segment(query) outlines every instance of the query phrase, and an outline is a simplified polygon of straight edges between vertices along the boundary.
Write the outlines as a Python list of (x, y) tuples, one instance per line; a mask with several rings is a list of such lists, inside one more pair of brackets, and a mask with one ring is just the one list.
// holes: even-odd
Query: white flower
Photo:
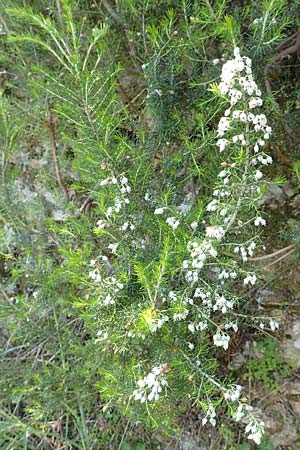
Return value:
[(220, 59), (216, 58), (217, 59), (213, 59), (212, 62), (213, 65), (216, 65), (220, 63)]
[(218, 136), (223, 136), (225, 132), (226, 131), (230, 128), (230, 124), (229, 120), (225, 117), (222, 117), (219, 122), (218, 129)]
[(195, 333), (195, 327), (193, 323), (191, 323), (188, 325), (188, 329), (192, 332), (190, 333)]
[(160, 208), (156, 208), (154, 212), (154, 214), (159, 215), (163, 214), (165, 209), (167, 208), (162, 207)]
[(109, 249), (113, 252), (111, 253), (115, 253), (119, 245), (119, 243), (114, 243), (116, 244), (110, 244), (108, 245), (108, 249)]
[(216, 334), (213, 337), (214, 345), (218, 347), (223, 347), (225, 351), (226, 350), (227, 350), (229, 346), (230, 336), (225, 333), (224, 333), (219, 330), (218, 330)]
[(222, 239), (225, 233), (224, 228), (220, 226), (210, 226), (206, 228), (206, 236), (212, 238), (214, 238), (219, 241), (220, 240)]
[(228, 279), (229, 277), (229, 273), (227, 271), (223, 270), (219, 275), (218, 278), (222, 280), (223, 279)]
[(228, 142), (228, 140), (226, 139), (220, 139), (216, 142), (218, 143), (216, 144), (219, 148), (220, 152), (224, 151), (226, 146)]
[(189, 312), (189, 310), (188, 309), (184, 309), (184, 311), (179, 313), (174, 313), (173, 316), (173, 320), (176, 321), (185, 320)]
[(262, 432), (259, 430), (258, 430), (254, 433), (250, 433), (252, 434), (248, 435), (248, 439), (249, 439), (253, 440), (258, 446), (261, 442), (262, 436)]
[(236, 386), (232, 386), (229, 390), (224, 391), (224, 398), (233, 402), (237, 401), (240, 397), (242, 386), (238, 385), (234, 385)]
[(110, 294), (109, 294), (105, 297), (104, 301), (104, 305), (107, 306), (115, 303), (114, 299), (112, 298)]
[(234, 303), (233, 302), (228, 300), (222, 295), (216, 294), (216, 298), (215, 299), (216, 301), (213, 307), (213, 309), (214, 311), (221, 310), (224, 315), (226, 313), (228, 309), (232, 309), (234, 305)]
[(279, 326), (278, 322), (273, 319), (271, 319), (270, 322), (270, 327), (272, 331), (274, 331), (279, 328)]
[(240, 51), (239, 47), (235, 47), (234, 50), (234, 55), (235, 57), (239, 57), (240, 55)]
[(227, 176), (227, 172), (225, 169), (221, 171), (218, 175), (219, 177), (223, 178)]
[(198, 225), (198, 222), (195, 221), (190, 224), (192, 225), (190, 225), (193, 230), (197, 229)]
[(251, 417), (249, 422), (245, 429), (245, 432), (247, 433), (251, 432), (248, 436), (248, 440), (249, 439), (253, 440), (258, 446), (261, 442), (261, 440), (264, 433), (264, 423), (260, 420), (253, 417)]
[(248, 249), (248, 254), (251, 256), (253, 256), (253, 251), (256, 247), (256, 243), (255, 242), (251, 242), (249, 245), (247, 251)]
[(266, 220), (259, 216), (259, 217), (256, 218), (254, 222), (255, 227), (256, 226), (261, 226), (259, 225), (266, 226)]
[(166, 219), (166, 223), (174, 230), (180, 225), (180, 221), (178, 219), (177, 221), (175, 217), (169, 217)]
[(261, 98), (251, 98), (249, 102), (249, 108), (252, 109), (256, 107), (262, 106), (263, 102)]
[(224, 328), (226, 329), (224, 330), (230, 329), (230, 328), (234, 330), (236, 333), (238, 330), (238, 325), (234, 322), (230, 322), (226, 324), (225, 324)]
[(206, 413), (206, 415), (202, 420), (202, 424), (203, 426), (209, 421), (212, 426), (214, 426), (216, 425), (216, 421), (215, 416), (216, 418), (216, 412), (214, 406), (210, 404), (208, 409)]
[(207, 322), (199, 322), (197, 326), (200, 331), (202, 331), (208, 328), (208, 326)]
[(244, 278), (244, 285), (248, 285), (249, 283), (253, 285), (256, 283), (257, 278), (255, 274), (248, 274), (247, 277)]
[(129, 224), (130, 223), (126, 222), (121, 226), (121, 230), (124, 231), (126, 231), (129, 225)]
[(162, 392), (162, 388), (169, 386), (165, 374), (164, 369), (166, 366), (166, 364), (162, 364), (162, 365), (154, 367), (151, 372), (142, 379), (138, 380), (137, 384), (139, 389), (134, 390), (133, 393), (134, 399), (142, 402), (143, 404), (146, 400), (150, 401), (155, 400), (155, 401), (159, 400), (160, 395)]
[(109, 207), (106, 212), (107, 217), (108, 216), (111, 216), (113, 212), (113, 208), (111, 207)]
[(103, 220), (98, 220), (96, 224), (97, 224), (97, 228), (100, 229), (104, 229), (107, 223)]
[(237, 422), (241, 421), (241, 420), (245, 415), (244, 408), (244, 404), (240, 403), (236, 411), (235, 412), (234, 417)]
[(128, 179), (124, 176), (120, 179), (121, 184), (123, 184), (123, 185), (128, 183)]
[(273, 161), (271, 156), (266, 156), (265, 158), (261, 155), (260, 155), (256, 158), (262, 163), (260, 164), (267, 165), (272, 163), (272, 161)]
[(213, 199), (207, 206), (206, 209), (208, 212), (212, 212), (216, 210), (217, 210), (218, 205), (218, 201), (217, 199)]
[(263, 173), (261, 171), (257, 170), (254, 176), (256, 180), (258, 180), (262, 178), (263, 177)]

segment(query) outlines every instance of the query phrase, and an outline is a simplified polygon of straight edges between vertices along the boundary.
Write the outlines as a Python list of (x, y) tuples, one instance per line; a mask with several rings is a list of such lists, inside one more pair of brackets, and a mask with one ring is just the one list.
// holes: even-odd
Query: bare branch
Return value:
[(57, 154), (57, 148), (55, 132), (55, 125), (57, 118), (56, 116), (51, 113), (50, 112), (48, 124), (51, 146), (53, 159), (55, 167), (58, 184), (64, 193), (67, 200), (69, 200), (69, 193), (67, 188), (62, 179), (62, 177)]

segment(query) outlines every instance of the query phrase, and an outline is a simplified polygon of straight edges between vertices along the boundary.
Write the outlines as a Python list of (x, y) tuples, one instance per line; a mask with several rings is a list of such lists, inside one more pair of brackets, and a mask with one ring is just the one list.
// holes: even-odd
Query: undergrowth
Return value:
[[(297, 1), (269, 0), (255, 4), (236, 1), (190, 2), (131, 0), (116, 3), (62, 0), (25, 2), (16, 0), (0, 2), (2, 42), (0, 50), (1, 80), (0, 115), (1, 168), (1, 219), (0, 268), (2, 277), (0, 330), (1, 354), (0, 441), (2, 449), (154, 449), (178, 432), (178, 420), (192, 405), (200, 410), (202, 425), (219, 426), (219, 415), (233, 433), (233, 445), (240, 444), (239, 430), (259, 445), (263, 435), (263, 421), (250, 404), (238, 379), (227, 378), (221, 364), (223, 355), (242, 330), (261, 324), (274, 333), (278, 324), (274, 319), (259, 315), (252, 295), (258, 276), (250, 258), (263, 247), (262, 230), (267, 221), (258, 204), (266, 189), (266, 176), (271, 162), (268, 143), (280, 130), (278, 106), (270, 93), (265, 93), (263, 63), (272, 59), (272, 49), (297, 27)], [(264, 368), (255, 361), (248, 363), (256, 378), (264, 380), (274, 366)], [(276, 350), (270, 340), (271, 351), (276, 361)]]

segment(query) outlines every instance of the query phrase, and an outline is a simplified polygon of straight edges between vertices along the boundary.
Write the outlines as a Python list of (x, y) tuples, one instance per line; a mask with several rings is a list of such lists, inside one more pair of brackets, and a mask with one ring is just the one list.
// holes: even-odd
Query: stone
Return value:
[(266, 432), (266, 436), (273, 444), (276, 449), (282, 446), (293, 446), (297, 438), (297, 428), (294, 423), (293, 418), (289, 413), (286, 405), (283, 402), (275, 400), (264, 412), (263, 415), (263, 419), (265, 423)]
[(292, 216), (295, 218), (299, 219), (300, 215), (300, 194), (297, 194), (296, 196), (291, 199), (289, 205), (292, 211), (291, 212)]
[(201, 446), (203, 445), (198, 445), (192, 436), (192, 434), (186, 431), (184, 431), (181, 435), (179, 439), (178, 445), (180, 450), (207, 450), (206, 447)]
[(295, 194), (294, 190), (291, 184), (292, 183), (288, 183), (282, 186), (282, 190), (287, 197), (290, 198), (294, 196)]
[(268, 207), (273, 210), (276, 210), (281, 208), (285, 205), (287, 197), (282, 189), (282, 188), (277, 185), (271, 185), (270, 187), (269, 185), (264, 196), (260, 202), (262, 204)]
[(300, 368), (300, 321), (295, 321), (291, 323), (289, 328), (286, 332), (281, 344), (281, 350), (282, 356), (285, 361), (290, 363), (296, 368)]

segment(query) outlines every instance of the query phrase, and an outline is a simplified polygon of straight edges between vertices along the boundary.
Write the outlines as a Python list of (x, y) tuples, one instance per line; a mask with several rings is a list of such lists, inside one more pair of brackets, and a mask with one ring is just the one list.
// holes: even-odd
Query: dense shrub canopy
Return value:
[(2, 387), (0, 441), (3, 448), (52, 448), (107, 449), (114, 442), (121, 449), (129, 424), (138, 424), (144, 430), (157, 429), (166, 436), (178, 430), (178, 418), (192, 406), (200, 411), (202, 425), (225, 426), (260, 445), (265, 425), (234, 372), (229, 370), (230, 355), (237, 349), (242, 332), (263, 328), (272, 334), (279, 326), (275, 319), (259, 311), (252, 295), (260, 275), (253, 263), (258, 255), (262, 255), (267, 217), (260, 205), (267, 185), (272, 179), (270, 143), (281, 136), (283, 126), (298, 120), (292, 113), (283, 119), (275, 92), (281, 60), (274, 56), (274, 48), (297, 29), (298, 1), (268, 0), (259, 3), (238, 1), (146, 1), (98, 2), (65, 0), (24, 2), (12, 0), (2, 3), (0, 58), (2, 81), (0, 102), (1, 178), (1, 339), (3, 346), (0, 374)]

